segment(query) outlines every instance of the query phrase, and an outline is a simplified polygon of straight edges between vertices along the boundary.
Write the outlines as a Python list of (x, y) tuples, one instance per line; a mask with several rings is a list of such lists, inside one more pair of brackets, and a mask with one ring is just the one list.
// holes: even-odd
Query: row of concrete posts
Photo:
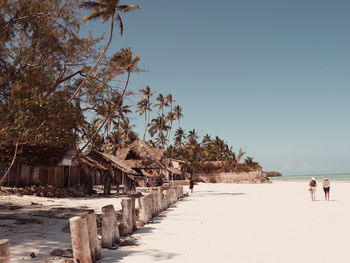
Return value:
[[(124, 236), (132, 234), (137, 228), (137, 224), (135, 202), (135, 198), (126, 198), (121, 200), (122, 212), (122, 222), (118, 224), (115, 208), (112, 204), (103, 207), (102, 210), (101, 242), (99, 241), (97, 233), (97, 227), (96, 216), (93, 210), (89, 210), (70, 219), (71, 240), (74, 258), (81, 263), (93, 263), (101, 258), (101, 247), (109, 249), (114, 248), (120, 241), (120, 236)], [(152, 188), (148, 193), (144, 193), (144, 196), (138, 198), (139, 212), (139, 225), (144, 225), (161, 212), (165, 210), (184, 196), (183, 187), (179, 186), (163, 190), (163, 187)], [(9, 261), (0, 261), (0, 263), (8, 263)]]

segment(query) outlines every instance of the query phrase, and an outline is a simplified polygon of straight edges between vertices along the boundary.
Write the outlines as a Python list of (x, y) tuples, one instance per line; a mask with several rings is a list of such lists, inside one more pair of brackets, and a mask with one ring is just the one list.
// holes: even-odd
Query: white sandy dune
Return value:
[[(337, 263), (348, 262), (350, 257), (348, 251), (350, 232), (349, 224), (350, 220), (350, 183), (332, 183), (331, 188), (331, 201), (327, 202), (323, 201), (323, 192), (318, 189), (316, 202), (311, 202), (306, 182), (277, 182), (268, 185), (206, 184), (195, 185), (195, 193), (184, 199), (159, 216), (154, 222), (146, 225), (138, 230), (132, 237), (137, 240), (138, 246), (130, 247), (121, 247), (116, 250), (103, 250), (103, 259), (99, 262), (106, 263), (118, 262), (133, 263), (162, 262), (211, 262), (218, 263), (227, 262), (250, 263)], [(23, 241), (19, 241), (20, 233), (15, 233), (16, 243), (13, 247), (17, 256), (21, 255), (20, 251), (27, 248), (28, 251), (38, 246), (57, 248), (69, 246), (69, 234), (61, 233), (56, 236), (50, 232), (43, 244), (42, 238), (33, 236), (26, 240), (29, 235), (24, 235)], [(46, 223), (41, 228), (49, 227), (51, 232), (53, 225), (58, 219)], [(23, 260), (18, 257), (12, 262), (33, 262), (29, 259)], [(112, 200), (100, 200), (96, 207), (101, 207), (104, 203)], [(39, 225), (29, 229), (27, 224), (27, 231), (33, 232)], [(93, 206), (82, 201), (79, 205)], [(61, 227), (58, 223), (57, 230)]]

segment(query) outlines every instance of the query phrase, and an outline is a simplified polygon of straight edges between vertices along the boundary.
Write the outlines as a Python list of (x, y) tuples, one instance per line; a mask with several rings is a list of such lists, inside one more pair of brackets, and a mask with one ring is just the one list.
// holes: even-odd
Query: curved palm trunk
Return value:
[(15, 148), (15, 152), (13, 158), (9, 167), (5, 173), (3, 177), (0, 182), (0, 186), (1, 186), (3, 182), (5, 179), (5, 178), (9, 177), (10, 171), (15, 162), (17, 156), (18, 148), (18, 143), (16, 143)]
[(143, 140), (145, 141), (147, 129), (147, 110), (146, 108), (145, 115), (145, 120), (144, 131)]
[[(107, 121), (107, 120), (111, 118), (114, 113), (113, 110), (112, 110), (110, 114), (106, 117), (100, 126), (90, 138), (87, 142), (80, 150), (81, 153), (91, 142), (98, 133), (100, 131)], [(129, 83), (130, 77), (131, 72), (129, 70), (128, 73), (127, 79), (125, 85), (125, 86), (121, 95), (121, 101), (125, 94)]]
[(102, 52), (98, 58), (95, 64), (83, 80), (79, 85), (67, 102), (69, 104), (75, 97), (83, 86), (87, 80), (96, 69), (102, 59), (105, 55), (112, 41), (114, 28), (114, 22), (115, 14), (114, 12), (111, 18), (111, 24), (110, 35), (109, 40), (106, 45)]

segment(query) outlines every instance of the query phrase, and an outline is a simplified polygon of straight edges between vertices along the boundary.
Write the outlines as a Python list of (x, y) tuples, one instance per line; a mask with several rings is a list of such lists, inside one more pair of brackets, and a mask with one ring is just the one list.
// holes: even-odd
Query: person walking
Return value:
[(191, 191), (191, 193), (193, 193), (194, 183), (194, 181), (192, 177), (191, 176), (189, 183), (189, 187)]
[(316, 190), (317, 184), (315, 178), (316, 177), (311, 177), (311, 179), (309, 183), (309, 190), (311, 194), (311, 199), (312, 201), (316, 201), (315, 198), (316, 194)]
[(329, 201), (330, 184), (330, 182), (328, 178), (324, 178), (322, 182), (323, 184), (323, 188), (325, 195), (325, 201)]

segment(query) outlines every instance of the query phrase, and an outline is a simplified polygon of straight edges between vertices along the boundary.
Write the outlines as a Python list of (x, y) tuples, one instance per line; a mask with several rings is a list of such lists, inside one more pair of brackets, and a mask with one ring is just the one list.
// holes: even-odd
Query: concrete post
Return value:
[(114, 232), (113, 239), (114, 243), (115, 243), (119, 244), (120, 242), (120, 234), (118, 224), (118, 220), (117, 222), (116, 217), (114, 217)]
[(121, 203), (122, 207), (123, 223), (126, 230), (126, 233), (127, 235), (132, 234), (133, 230), (133, 218), (132, 203), (132, 199), (128, 198), (129, 199), (122, 199)]
[(159, 207), (158, 206), (159, 212), (160, 212), (164, 210), (163, 207), (163, 188), (164, 187), (161, 186), (157, 187), (157, 191), (158, 205)]
[(136, 231), (137, 230), (136, 217), (135, 201), (135, 198), (132, 198), (132, 223), (133, 231)]
[(164, 200), (166, 208), (166, 210), (169, 206), (170, 195), (169, 197), (170, 194), (169, 189), (167, 189), (163, 192), (165, 192), (164, 195)]
[(147, 201), (147, 197), (145, 196), (141, 196), (143, 197), (138, 198), (139, 208), (139, 221), (143, 223), (141, 224), (145, 224), (147, 223), (149, 219), (148, 218), (148, 212)]
[(153, 214), (152, 207), (152, 198), (151, 194), (150, 194), (146, 196), (146, 202), (147, 212), (147, 216), (148, 220), (146, 221), (150, 221), (152, 218), (152, 212)]
[(11, 259), (10, 258), (10, 241), (7, 239), (1, 239), (0, 242), (0, 263), (10, 263)]
[(88, 234), (87, 223), (86, 219), (78, 216), (76, 216), (69, 219), (71, 235), (71, 240), (73, 252), (73, 257), (81, 262), (88, 263), (92, 263), (92, 261), (89, 242), (88, 243), (89, 238)]
[(100, 251), (97, 235), (97, 229), (96, 216), (94, 212), (94, 210), (87, 210), (89, 211), (79, 214), (79, 216), (85, 218), (87, 223), (87, 227), (89, 239), (90, 250), (91, 254), (92, 262), (97, 262), (95, 261), (101, 258), (101, 249)]
[(115, 242), (114, 238), (115, 234), (115, 225), (116, 217), (115, 210), (113, 205), (109, 205), (102, 207), (102, 248), (111, 248), (114, 246)]

